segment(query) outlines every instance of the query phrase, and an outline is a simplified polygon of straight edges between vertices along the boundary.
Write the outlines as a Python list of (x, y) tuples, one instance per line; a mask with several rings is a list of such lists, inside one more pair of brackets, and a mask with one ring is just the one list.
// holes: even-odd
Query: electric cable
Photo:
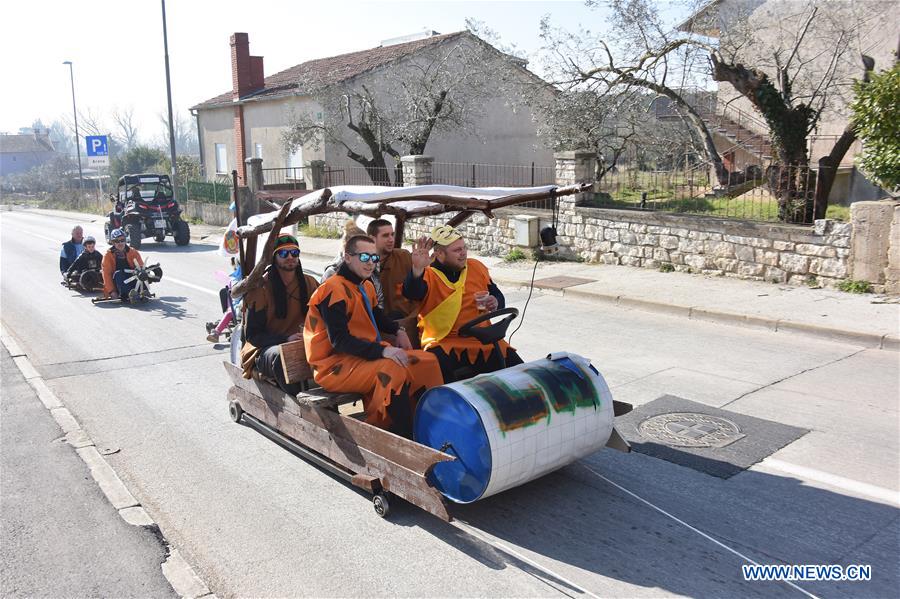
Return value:
[(531, 280), (529, 293), (524, 306), (522, 310), (519, 323), (515, 330), (510, 334), (507, 343), (511, 343), (513, 336), (521, 327), (524, 322), (525, 314), (533, 292), (537, 265), (540, 260), (541, 253), (540, 249), (535, 250), (536, 256)]

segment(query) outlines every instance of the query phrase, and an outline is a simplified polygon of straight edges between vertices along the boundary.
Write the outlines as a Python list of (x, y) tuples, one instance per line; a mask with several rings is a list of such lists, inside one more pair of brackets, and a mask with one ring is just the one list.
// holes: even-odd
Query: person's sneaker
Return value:
[(128, 301), (131, 302), (135, 302), (138, 297), (138, 293), (136, 289), (131, 289), (128, 294)]
[(216, 328), (218, 324), (219, 323), (213, 322), (207, 322), (206, 325), (206, 329), (208, 333), (212, 333)]
[(214, 331), (207, 336), (207, 341), (214, 343), (218, 343), (219, 339), (219, 334)]

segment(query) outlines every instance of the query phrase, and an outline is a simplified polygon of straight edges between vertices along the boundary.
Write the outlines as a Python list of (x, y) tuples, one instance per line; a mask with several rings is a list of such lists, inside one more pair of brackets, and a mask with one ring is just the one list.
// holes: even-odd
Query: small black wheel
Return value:
[(378, 493), (373, 498), (373, 506), (377, 515), (382, 518), (386, 518), (390, 513), (390, 505), (386, 495)]
[(235, 423), (240, 423), (241, 419), (244, 412), (240, 404), (236, 401), (231, 401), (229, 404), (229, 414), (231, 418)]
[(154, 240), (159, 243), (164, 242), (165, 240), (165, 234), (157, 234), (154, 236)]

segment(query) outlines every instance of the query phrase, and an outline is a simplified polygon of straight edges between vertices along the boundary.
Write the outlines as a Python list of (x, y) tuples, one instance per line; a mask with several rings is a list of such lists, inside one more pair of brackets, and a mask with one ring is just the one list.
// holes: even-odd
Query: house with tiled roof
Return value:
[(30, 134), (22, 134), (12, 135), (0, 134), (0, 176), (4, 176), (26, 172), (35, 167), (40, 166), (52, 160), (57, 154), (50, 138), (50, 130), (35, 130)]
[[(313, 160), (323, 160), (329, 168), (359, 168), (359, 164), (348, 158), (346, 148), (323, 139), (321, 143), (305, 145), (288, 154), (282, 141), (282, 135), (295, 115), (304, 113), (320, 119), (326, 118), (313, 93), (331, 85), (376, 87), (388, 80), (393, 70), (438, 46), (463, 43), (480, 44), (505, 59), (501, 64), (516, 76), (535, 81), (541, 81), (525, 68), (524, 61), (501, 53), (469, 32), (459, 32), (443, 35), (428, 31), (417, 39), (396, 38), (374, 48), (305, 62), (265, 77), (262, 57), (250, 56), (247, 33), (236, 33), (231, 36), (232, 89), (191, 107), (197, 119), (201, 158), (207, 178), (228, 173), (235, 168), (243, 180), (245, 159), (252, 157), (263, 158), (263, 168), (303, 167)], [(530, 111), (521, 106), (511, 107), (513, 103), (498, 89), (497, 96), (485, 99), (469, 131), (433, 131), (425, 151), (439, 162), (530, 165), (553, 165), (552, 151), (540, 144)], [(347, 141), (353, 137), (348, 130)]]

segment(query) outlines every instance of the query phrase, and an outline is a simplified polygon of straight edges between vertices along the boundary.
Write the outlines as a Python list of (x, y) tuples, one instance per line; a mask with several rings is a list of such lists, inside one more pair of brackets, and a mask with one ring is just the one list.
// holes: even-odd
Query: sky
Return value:
[[(235, 32), (248, 32), (251, 55), (263, 56), (266, 76), (308, 60), (375, 47), (383, 40), (429, 29), (444, 33), (465, 29), (467, 17), (477, 19), (499, 34), (501, 41), (528, 55), (540, 49), (539, 22), (548, 13), (553, 23), (573, 32), (581, 25), (596, 31), (604, 29), (604, 10), (587, 8), (581, 1), (395, 1), (331, 0), (324, 2), (261, 0), (168, 0), (166, 4), (169, 56), (174, 110), (189, 118), (188, 108), (231, 89), (230, 35)], [(0, 132), (15, 133), (40, 118), (47, 125), (73, 112), (68, 60), (73, 62), (75, 100), (80, 114), (88, 110), (110, 122), (112, 111), (133, 108), (140, 140), (147, 142), (165, 134), (158, 116), (166, 114), (166, 95), (161, 0), (27, 0), (3, 3), (0, 28), (0, 80), (5, 88), (0, 98)]]

